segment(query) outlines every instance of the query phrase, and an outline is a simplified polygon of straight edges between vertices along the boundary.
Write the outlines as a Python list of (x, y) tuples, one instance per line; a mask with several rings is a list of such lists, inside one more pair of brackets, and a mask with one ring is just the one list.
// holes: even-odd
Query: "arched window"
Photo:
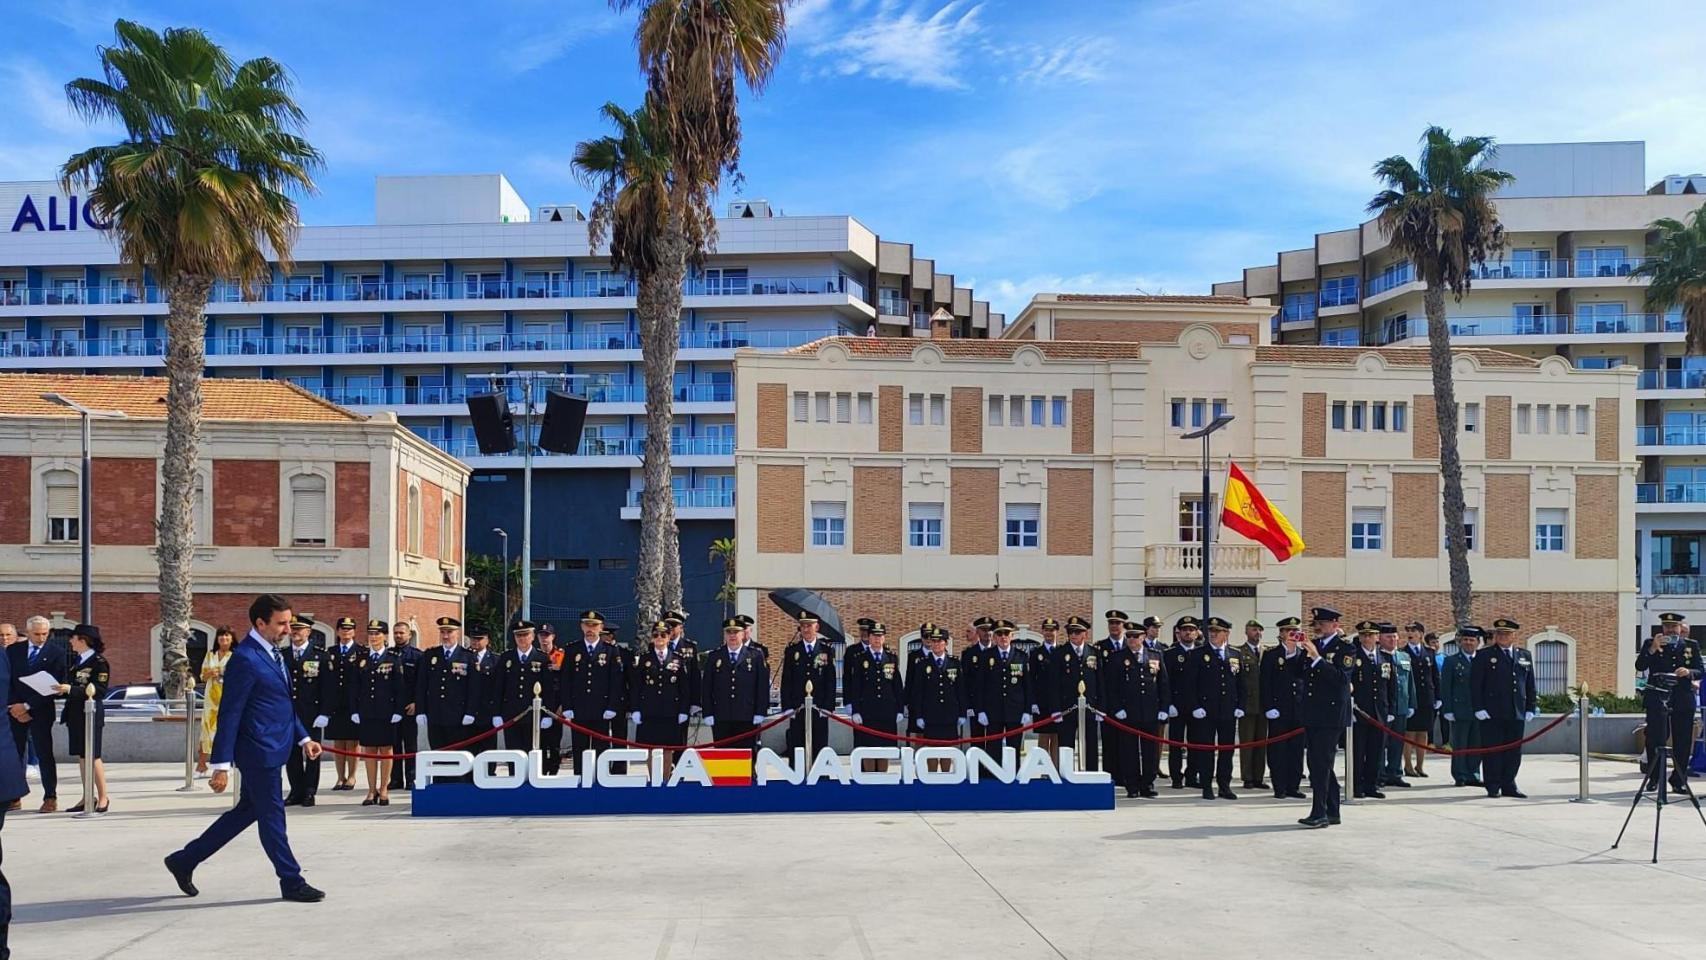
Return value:
[(47, 542), (52, 543), (71, 543), (80, 541), (80, 492), (78, 475), (70, 470), (56, 469), (46, 473), (43, 479), (45, 492)]
[(194, 480), (190, 518), (192, 534), (192, 544), (204, 545), (209, 544), (210, 524), (205, 522), (207, 503), (205, 482), (201, 473), (197, 470)]
[(422, 550), (422, 511), (420, 489), (418, 485), (410, 485), (407, 495), (407, 552), (419, 555)]
[(445, 497), (441, 505), (441, 517), (439, 529), (438, 558), (444, 561), (449, 561), (453, 559), (453, 546), (455, 541), (453, 525), (454, 521), (454, 515), (452, 502), (449, 497)]
[(291, 543), (298, 546), (324, 546), (327, 541), (327, 494), (325, 477), (317, 474), (300, 474), (290, 477), (291, 504)]
[(1568, 691), (1569, 667), (1569, 644), (1557, 639), (1543, 639), (1534, 644), (1535, 681), (1537, 694), (1564, 693)]

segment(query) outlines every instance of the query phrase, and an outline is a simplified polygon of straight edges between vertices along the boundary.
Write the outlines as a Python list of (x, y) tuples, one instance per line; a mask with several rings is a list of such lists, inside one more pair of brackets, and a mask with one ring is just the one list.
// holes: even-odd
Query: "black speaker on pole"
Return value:
[(516, 445), (513, 422), (505, 393), (468, 394), (466, 401), (479, 450), (483, 454), (500, 454), (515, 451)]
[(539, 432), (538, 446), (544, 450), (559, 453), (572, 454), (577, 453), (589, 401), (584, 398), (553, 390), (546, 393), (546, 405)]

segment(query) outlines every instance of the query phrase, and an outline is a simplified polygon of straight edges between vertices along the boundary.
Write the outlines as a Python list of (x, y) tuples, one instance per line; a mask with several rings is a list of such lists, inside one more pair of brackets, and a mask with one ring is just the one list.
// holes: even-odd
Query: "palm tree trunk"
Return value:
[(1471, 598), (1471, 579), (1464, 528), (1465, 508), (1459, 447), (1459, 425), (1448, 328), (1445, 316), (1445, 290), (1440, 283), (1430, 280), (1424, 293), (1424, 303), (1428, 324), (1428, 334), (1443, 493), (1443, 506), (1454, 627), (1472, 623)]
[(676, 548), (675, 512), (671, 482), (671, 430), (673, 422), (673, 377), (679, 343), (679, 328), (686, 249), (675, 219), (658, 241), (660, 248), (656, 271), (640, 280), (636, 303), (640, 323), (643, 369), (647, 401), (647, 432), (644, 457), (639, 566), (635, 581), (638, 624), (644, 626), (656, 621), (664, 604), (679, 604), (680, 594), (679, 552)]
[(167, 413), (165, 445), (162, 458), (161, 509), (157, 534), (158, 584), (161, 630), (161, 677), (167, 698), (179, 698), (190, 682), (187, 647), (193, 604), (192, 567), (194, 552), (194, 525), (193, 508), (202, 401), (201, 387), (205, 363), (205, 306), (212, 281), (207, 277), (178, 275), (167, 280), (169, 308), (166, 323), (167, 340), (164, 367), (167, 380)]

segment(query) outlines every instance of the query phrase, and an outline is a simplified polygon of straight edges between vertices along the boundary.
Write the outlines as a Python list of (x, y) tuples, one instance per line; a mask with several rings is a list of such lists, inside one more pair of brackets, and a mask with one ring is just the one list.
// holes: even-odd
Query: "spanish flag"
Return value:
[(1267, 547), (1280, 562), (1305, 551), (1305, 543), (1287, 518), (1268, 501), (1236, 464), (1231, 462), (1225, 486), (1221, 523), (1236, 532)]
[(714, 787), (737, 786), (748, 786), (752, 785), (753, 763), (752, 751), (747, 749), (714, 748), (697, 750)]

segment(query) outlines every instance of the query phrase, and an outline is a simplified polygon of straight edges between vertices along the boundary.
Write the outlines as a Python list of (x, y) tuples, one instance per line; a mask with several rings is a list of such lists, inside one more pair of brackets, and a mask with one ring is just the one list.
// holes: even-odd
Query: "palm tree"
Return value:
[(1368, 211), (1377, 215), (1380, 232), (1395, 252), (1409, 259), (1423, 280), (1443, 492), (1452, 609), (1456, 626), (1471, 623), (1471, 582), (1465, 535), (1461, 461), (1458, 448), (1458, 417), (1444, 296), (1449, 292), (1458, 303), (1469, 288), (1472, 269), (1504, 245), (1504, 235), (1491, 194), (1516, 178), (1490, 166), (1496, 154), (1492, 137), (1454, 138), (1440, 126), (1430, 126), (1423, 134), (1419, 169), (1402, 155), (1389, 157), (1374, 165), (1374, 175), (1387, 186), (1369, 202)]
[(1690, 215), (1687, 224), (1672, 218), (1662, 218), (1653, 222), (1650, 228), (1658, 233), (1658, 241), (1652, 255), (1631, 271), (1631, 278), (1646, 277), (1651, 279), (1646, 295), (1646, 307), (1650, 312), (1661, 313), (1680, 307), (1686, 324), (1686, 353), (1697, 354), (1706, 348), (1706, 206)]
[(716, 598), (723, 606), (723, 613), (727, 616), (729, 607), (737, 598), (736, 563), (736, 541), (732, 538), (718, 538), (710, 544), (708, 560), (722, 563), (724, 574), (723, 581)]
[[(636, 278), (647, 408), (647, 435), (643, 465), (641, 550), (635, 584), (639, 623), (653, 623), (663, 607), (678, 608), (681, 594), (671, 474), (670, 438), (673, 421), (673, 375), (679, 339), (679, 317), (687, 248), (670, 212), (669, 190), (673, 179), (669, 147), (647, 106), (629, 112), (610, 102), (601, 111), (618, 133), (578, 143), (571, 161), (577, 176), (596, 190), (589, 218), (589, 240), (594, 249), (607, 243), (612, 268), (629, 272)], [(665, 589), (664, 566), (670, 560), (675, 572), (673, 594)]]
[(654, 296), (649, 300), (643, 283), (637, 301), (648, 390), (648, 430), (642, 515), (640, 570), (635, 582), (643, 623), (656, 614), (649, 600), (654, 582), (662, 603), (679, 608), (682, 596), (679, 553), (672, 496), (667, 487), (670, 475), (668, 426), (672, 418), (668, 390), (679, 340), (680, 281), (689, 263), (698, 268), (717, 241), (712, 204), (725, 172), (739, 183), (740, 124), (738, 110), (738, 83), (759, 94), (774, 71), (784, 45), (786, 0), (610, 0), (614, 10), (642, 7), (636, 32), (640, 66), (647, 78), (645, 110), (655, 127), (655, 139), (668, 145), (669, 165), (655, 266), (674, 275), (673, 284), (650, 283)]
[(199, 29), (168, 29), (161, 33), (127, 20), (115, 23), (116, 44), (98, 50), (103, 77), (74, 79), (65, 86), (72, 109), (89, 120), (117, 120), (126, 130), (123, 140), (74, 154), (59, 173), (66, 189), (83, 188), (95, 213), (111, 222), (122, 261), (139, 273), (151, 270), (165, 289), (169, 305), (166, 324), (167, 417), (158, 541), (158, 587), (162, 633), (162, 673), (169, 695), (178, 696), (189, 679), (186, 646), (193, 601), (191, 575), (193, 473), (198, 452), (204, 360), (205, 308), (212, 285), (222, 277), (248, 286), (270, 277), (269, 250), (286, 266), (299, 223), (292, 191), (313, 192), (312, 173), (322, 165), (321, 154), (299, 135), (305, 116), (291, 96), (291, 81), (283, 65), (264, 57), (237, 64)]

